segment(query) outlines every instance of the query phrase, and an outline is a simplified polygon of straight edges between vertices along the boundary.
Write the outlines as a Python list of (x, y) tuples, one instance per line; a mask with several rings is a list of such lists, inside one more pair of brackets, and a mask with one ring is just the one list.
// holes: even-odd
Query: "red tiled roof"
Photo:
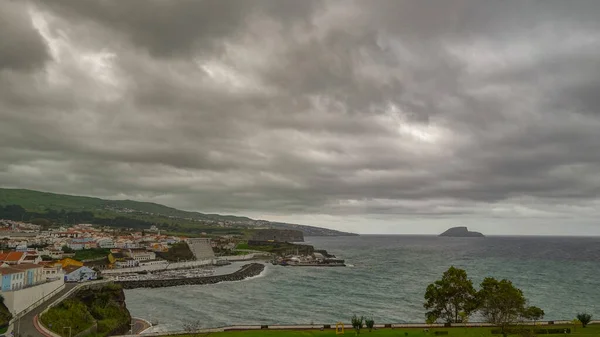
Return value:
[(0, 261), (4, 261), (3, 262), (7, 261), (12, 262), (16, 262), (20, 260), (23, 257), (24, 253), (22, 252), (7, 252), (9, 253), (4, 253), (0, 254)]
[(10, 266), (10, 268), (21, 270), (25, 270), (38, 268), (42, 268), (43, 266), (37, 264), (27, 263), (25, 264), (19, 264)]

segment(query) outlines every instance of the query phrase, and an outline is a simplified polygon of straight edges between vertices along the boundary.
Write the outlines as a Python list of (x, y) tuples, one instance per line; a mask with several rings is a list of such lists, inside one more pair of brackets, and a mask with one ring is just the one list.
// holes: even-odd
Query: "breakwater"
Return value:
[(259, 275), (264, 270), (265, 266), (259, 263), (252, 263), (243, 266), (238, 270), (230, 274), (214, 276), (210, 276), (190, 278), (171, 279), (159, 280), (161, 279), (147, 280), (142, 280), (120, 281), (114, 282), (121, 285), (125, 289), (148, 288), (168, 287), (186, 285), (197, 285), (212, 284), (230, 281), (239, 281), (251, 277)]

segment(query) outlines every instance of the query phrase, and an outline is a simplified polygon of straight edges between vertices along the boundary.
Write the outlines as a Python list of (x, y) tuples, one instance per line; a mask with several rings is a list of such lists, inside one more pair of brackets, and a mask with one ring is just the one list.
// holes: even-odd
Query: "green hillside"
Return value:
[[(230, 215), (208, 214), (180, 210), (159, 204), (129, 200), (107, 200), (98, 198), (58, 194), (22, 189), (6, 189), (0, 188), (0, 218), (29, 221), (38, 218), (48, 219), (55, 224), (91, 223), (116, 227), (147, 228), (151, 225), (157, 225), (160, 229), (174, 233), (196, 234), (203, 232), (219, 235), (228, 234), (240, 234), (257, 227), (266, 227), (280, 229), (294, 229), (302, 231), (306, 236), (326, 236), (349, 235), (353, 234), (312, 226), (255, 220), (250, 218)], [(227, 226), (220, 225), (225, 222)], [(13, 205), (21, 206), (15, 208)]]
[(71, 211), (79, 211), (102, 212), (111, 211), (124, 212), (131, 210), (144, 213), (188, 219), (224, 221), (253, 221), (249, 218), (229, 215), (207, 214), (184, 211), (158, 204), (149, 202), (142, 202), (130, 200), (106, 200), (98, 198), (58, 194), (22, 189), (4, 189), (0, 188), (0, 205), (17, 204), (28, 210), (38, 212), (43, 212), (49, 209)]
[(105, 201), (97, 198), (57, 194), (21, 189), (4, 189), (0, 188), (0, 205), (5, 205), (14, 204), (19, 205), (31, 211), (42, 212), (48, 209), (76, 211), (91, 211), (104, 209)]

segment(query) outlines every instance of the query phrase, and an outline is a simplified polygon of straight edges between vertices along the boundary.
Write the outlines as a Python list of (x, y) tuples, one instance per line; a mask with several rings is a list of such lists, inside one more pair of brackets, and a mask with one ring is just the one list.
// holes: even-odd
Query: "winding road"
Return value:
[(51, 304), (59, 298), (77, 285), (77, 283), (65, 283), (64, 289), (54, 295), (47, 300), (39, 306), (22, 317), (21, 316), (20, 323), (18, 319), (14, 324), (14, 335), (17, 336), (17, 332), (20, 332), (20, 336), (47, 337), (37, 330), (34, 326), (34, 317), (39, 314), (43, 311)]

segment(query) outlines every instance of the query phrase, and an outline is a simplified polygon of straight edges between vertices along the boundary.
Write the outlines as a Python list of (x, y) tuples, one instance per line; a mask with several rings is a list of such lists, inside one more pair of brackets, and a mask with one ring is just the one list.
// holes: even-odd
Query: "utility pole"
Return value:
[(134, 335), (132, 334), (134, 334), (133, 330), (135, 323), (134, 319), (132, 317), (130, 325), (131, 326), (130, 330), (130, 334)]

